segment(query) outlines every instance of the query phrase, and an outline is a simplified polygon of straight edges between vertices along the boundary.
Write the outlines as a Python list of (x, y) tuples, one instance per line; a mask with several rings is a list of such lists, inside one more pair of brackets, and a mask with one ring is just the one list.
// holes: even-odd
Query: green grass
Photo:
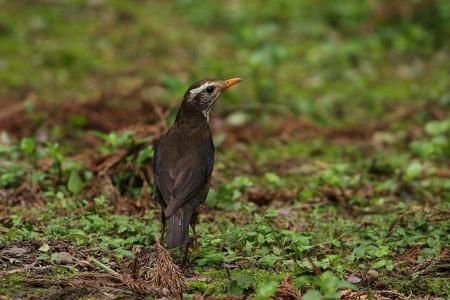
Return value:
[[(159, 209), (150, 204), (151, 186), (145, 186), (141, 175), (153, 154), (149, 144), (155, 132), (116, 131), (108, 132), (91, 131), (83, 112), (70, 113), (58, 121), (50, 112), (40, 110), (40, 104), (59, 105), (71, 101), (82, 103), (94, 101), (103, 93), (107, 101), (120, 100), (121, 108), (99, 117), (113, 120), (114, 114), (125, 114), (134, 101), (153, 101), (165, 110), (168, 104), (178, 101), (191, 81), (207, 77), (243, 77), (242, 83), (219, 102), (212, 120), (217, 151), (214, 180), (197, 229), (198, 242), (189, 255), (192, 265), (187, 297), (197, 293), (217, 297), (232, 294), (267, 299), (287, 276), (308, 299), (335, 299), (341, 289), (357, 289), (368, 294), (381, 290), (391, 290), (418, 298), (426, 296), (449, 297), (447, 256), (450, 242), (450, 179), (448, 174), (450, 147), (450, 92), (449, 61), (450, 7), (447, 0), (417, 8), (408, 2), (412, 14), (374, 17), (384, 2), (299, 1), (217, 1), (211, 6), (199, 1), (156, 2), (152, 1), (0, 1), (0, 99), (5, 106), (26, 98), (23, 126), (29, 126), (31, 135), (0, 131), (0, 252), (15, 246), (31, 249), (22, 257), (2, 256), (0, 294), (22, 297), (47, 295), (48, 291), (29, 282), (37, 276), (57, 281), (86, 272), (82, 265), (57, 265), (51, 256), (66, 249), (81, 261), (91, 255), (117, 271), (134, 257), (135, 249), (150, 246), (160, 230)], [(102, 182), (100, 191), (90, 190), (99, 177), (93, 158), (112, 157), (127, 150), (127, 154), (106, 173), (112, 184)], [(33, 261), (47, 269), (8, 273)], [(347, 278), (351, 274), (362, 280), (351, 285)], [(173, 120), (173, 109), (166, 115), (166, 124)], [(371, 21), (374, 30), (364, 30)], [(127, 296), (116, 290), (116, 297)]]

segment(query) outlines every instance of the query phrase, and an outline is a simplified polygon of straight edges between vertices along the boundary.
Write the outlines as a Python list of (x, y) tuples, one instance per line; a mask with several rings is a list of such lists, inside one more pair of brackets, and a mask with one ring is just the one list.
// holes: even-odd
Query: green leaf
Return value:
[(36, 142), (35, 139), (27, 137), (26, 137), (22, 139), (20, 143), (20, 148), (22, 152), (28, 156), (29, 156), (33, 153), (36, 146)]
[(152, 158), (154, 154), (154, 149), (150, 147), (149, 147), (139, 151), (136, 161), (136, 163), (138, 166), (142, 166)]
[(255, 222), (257, 223), (261, 223), (263, 221), (263, 217), (258, 214), (255, 214)]
[(219, 253), (215, 252), (217, 253), (209, 253), (203, 257), (197, 260), (197, 262), (198, 266), (202, 266), (209, 265), (221, 262), (224, 260), (224, 255), (223, 253)]
[(7, 236), (8, 240), (16, 239), (19, 235), (20, 234), (20, 230), (16, 228), (12, 227), (14, 228), (9, 228), (8, 233), (7, 231)]
[(278, 286), (278, 282), (274, 281), (266, 281), (268, 282), (263, 282), (258, 285), (256, 292), (255, 300), (264, 300), (268, 299), (275, 294), (276, 291)]
[(69, 233), (66, 237), (67, 238), (72, 240), (77, 244), (83, 244), (89, 241), (89, 235), (88, 235), (83, 231), (80, 229), (75, 229)]
[(385, 263), (386, 268), (388, 271), (392, 271), (394, 267), (393, 261), (391, 260), (386, 260), (386, 265)]
[(276, 262), (282, 258), (280, 256), (272, 255), (265, 255), (258, 261), (262, 264), (269, 267), (273, 267)]
[(278, 210), (273, 208), (268, 208), (265, 213), (264, 216), (265, 217), (269, 218), (278, 216), (279, 214)]
[(30, 100), (26, 100), (24, 103), (24, 108), (26, 113), (31, 114), (33, 111), (34, 113), (35, 107), (34, 103)]
[(309, 289), (302, 297), (301, 299), (304, 300), (318, 300), (322, 299), (322, 294), (318, 291), (314, 289)]
[(430, 135), (438, 135), (446, 133), (448, 131), (450, 131), (450, 121), (448, 120), (444, 120), (446, 121), (432, 121), (428, 122), (425, 126), (425, 131)]
[(277, 174), (270, 172), (268, 172), (264, 174), (264, 176), (268, 183), (275, 186), (280, 186), (282, 182), (282, 180)]
[(407, 167), (405, 175), (406, 177), (406, 179), (413, 179), (417, 177), (421, 174), (423, 169), (423, 165), (420, 163), (416, 161), (414, 161)]
[(251, 187), (253, 184), (249, 177), (243, 176), (238, 176), (234, 178), (231, 184), (232, 184), (233, 187), (238, 188), (242, 188)]
[(237, 111), (229, 115), (226, 119), (226, 121), (230, 124), (234, 126), (241, 126), (245, 124), (248, 120), (249, 118), (248, 114), (245, 113), (241, 111)]
[(374, 255), (377, 257), (382, 257), (388, 255), (390, 252), (389, 247), (385, 246), (381, 246), (376, 250), (374, 251)]
[(379, 260), (381, 261), (377, 261), (375, 264), (374, 263), (372, 267), (375, 269), (378, 269), (385, 266), (386, 264), (386, 260)]
[(249, 288), (255, 285), (256, 283), (254, 279), (251, 276), (243, 274), (239, 274), (235, 279), (231, 281), (229, 286), (228, 288), (228, 292), (235, 295), (242, 295), (245, 289)]
[(41, 182), (45, 179), (46, 175), (47, 174), (41, 171), (36, 171), (32, 173), (31, 178), (32, 182), (36, 183)]
[(83, 186), (82, 183), (81, 179), (77, 170), (72, 170), (70, 174), (70, 175), (67, 186), (69, 191), (73, 194), (79, 194), (81, 191)]
[(332, 272), (328, 271), (321, 274), (317, 281), (318, 286), (319, 284), (320, 290), (327, 299), (329, 298), (333, 298), (337, 297), (338, 293), (338, 290), (344, 288), (356, 289), (356, 287), (352, 284), (343, 280), (342, 280), (335, 276)]
[(48, 244), (44, 244), (38, 249), (40, 252), (44, 252), (44, 253), (48, 252), (50, 248)]
[(249, 253), (249, 255), (254, 247), (252, 242), (248, 241), (247, 240), (244, 248), (244, 251), (245, 249), (246, 253)]
[(228, 288), (228, 293), (231, 294), (239, 296), (243, 294), (244, 290), (239, 286), (236, 280), (232, 280), (229, 285)]
[(243, 274), (240, 274), (236, 279), (238, 286), (244, 289), (248, 288), (252, 286), (256, 283), (254, 279), (251, 276)]

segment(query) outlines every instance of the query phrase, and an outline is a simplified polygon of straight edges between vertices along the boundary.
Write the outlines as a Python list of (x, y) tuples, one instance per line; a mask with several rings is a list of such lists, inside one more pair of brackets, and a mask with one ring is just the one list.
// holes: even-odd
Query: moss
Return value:
[(391, 288), (403, 293), (408, 294), (412, 293), (415, 294), (430, 294), (434, 296), (441, 297), (450, 297), (450, 279), (443, 277), (436, 277), (424, 275), (422, 276), (414, 277), (410, 276), (406, 277), (384, 277), (379, 280), (384, 284)]
[(19, 273), (11, 273), (13, 274), (8, 274), (3, 276), (1, 281), (0, 282), (0, 287), (4, 288), (5, 287), (11, 287), (23, 282), (26, 277), (23, 275)]
[(254, 278), (257, 284), (263, 282), (272, 281), (270, 280), (280, 281), (284, 278), (285, 274), (281, 272), (277, 273), (270, 271), (262, 269), (251, 268), (249, 269), (239, 270), (235, 270), (232, 274), (233, 278), (234, 277), (240, 274), (243, 274), (251, 276)]
[(228, 288), (229, 282), (229, 276), (234, 279), (239, 275), (247, 275), (252, 277), (255, 281), (257, 286), (260, 282), (265, 282), (273, 280), (280, 281), (285, 277), (285, 273), (275, 273), (267, 270), (254, 268), (248, 269), (237, 269), (230, 271), (230, 275), (224, 270), (220, 270), (206, 271), (202, 274), (208, 279), (204, 280), (192, 281), (189, 284), (189, 292), (199, 292), (205, 295), (211, 295), (226, 294)]
[(189, 292), (200, 292), (201, 294), (208, 295), (214, 294), (214, 295), (218, 294), (222, 294), (226, 292), (228, 284), (228, 278), (225, 270), (217, 270), (212, 271), (207, 271), (202, 274), (206, 280), (203, 279), (195, 281), (191, 281), (189, 284)]
[(27, 277), (25, 275), (18, 273), (14, 273), (12, 274), (8, 274), (3, 276), (0, 281), (0, 295), (3, 295), (14, 298), (20, 298), (26, 296), (32, 292), (36, 295), (40, 293), (44, 289), (33, 288), (24, 286), (24, 281)]
[(426, 278), (418, 280), (417, 282), (420, 288), (420, 290), (426, 291), (435, 296), (442, 297), (450, 297), (450, 279), (445, 277), (426, 277)]
[[(43, 288), (38, 288), (30, 286), (26, 284), (27, 275), (23, 273), (14, 273), (3, 276), (0, 282), (0, 295), (8, 295), (12, 297), (20, 297), (25, 296), (29, 294), (37, 295), (44, 294), (47, 289)], [(77, 271), (72, 268), (65, 266), (56, 266), (52, 268), (44, 271), (41, 275), (45, 274), (52, 278), (57, 279), (64, 278), (72, 275)]]
[(77, 271), (76, 269), (71, 267), (58, 265), (51, 269), (51, 276), (56, 279), (58, 279), (68, 277), (75, 274)]

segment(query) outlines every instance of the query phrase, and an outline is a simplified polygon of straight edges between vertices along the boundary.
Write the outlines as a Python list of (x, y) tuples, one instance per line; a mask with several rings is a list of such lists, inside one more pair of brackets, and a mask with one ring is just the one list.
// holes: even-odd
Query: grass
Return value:
[[(406, 14), (382, 2), (349, 1), (345, 3), (301, 1), (268, 2), (220, 1), (209, 7), (198, 1), (153, 2), (93, 1), (60, 1), (12, 2), (0, 1), (0, 97), (0, 171), (0, 294), (10, 297), (60, 297), (72, 293), (77, 297), (102, 297), (102, 290), (118, 297), (143, 297), (125, 288), (84, 288), (77, 277), (102, 271), (88, 260), (93, 257), (115, 271), (126, 272), (139, 250), (151, 246), (160, 229), (159, 210), (151, 202), (152, 185), (145, 183), (145, 174), (153, 154), (150, 143), (172, 122), (177, 102), (190, 82), (203, 77), (244, 77), (244, 81), (219, 102), (211, 122), (217, 151), (212, 187), (200, 217), (197, 245), (191, 249), (187, 298), (198, 294), (215, 297), (237, 296), (261, 299), (301, 290), (304, 299), (335, 299), (343, 292), (350, 300), (362, 295), (397, 297), (449, 297), (450, 189), (449, 161), (450, 145), (450, 91), (448, 43), (450, 8), (446, 0), (427, 4), (404, 4), (410, 12)], [(56, 259), (60, 253), (70, 253), (70, 261), (62, 262)], [(49, 280), (57, 286), (49, 289)]]

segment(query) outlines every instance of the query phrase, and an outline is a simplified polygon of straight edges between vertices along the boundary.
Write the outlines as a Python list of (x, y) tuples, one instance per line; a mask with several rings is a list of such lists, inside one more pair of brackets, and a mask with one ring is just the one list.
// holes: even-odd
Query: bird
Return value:
[(209, 119), (210, 113), (215, 103), (224, 91), (241, 81), (240, 77), (226, 80), (210, 79), (202, 80), (192, 83), (185, 93), (174, 122), (166, 132), (162, 134), (154, 145), (154, 153), (152, 163), (154, 178), (154, 201), (160, 205), (162, 227), (161, 240), (164, 241), (164, 234), (166, 238), (166, 244), (168, 248), (181, 248), (185, 249), (183, 264), (186, 258), (190, 240), (189, 235), (189, 226), (191, 226), (195, 237), (195, 226), (197, 222), (198, 210), (205, 201), (209, 190), (210, 180), (214, 165), (214, 155), (215, 149), (209, 125)]

